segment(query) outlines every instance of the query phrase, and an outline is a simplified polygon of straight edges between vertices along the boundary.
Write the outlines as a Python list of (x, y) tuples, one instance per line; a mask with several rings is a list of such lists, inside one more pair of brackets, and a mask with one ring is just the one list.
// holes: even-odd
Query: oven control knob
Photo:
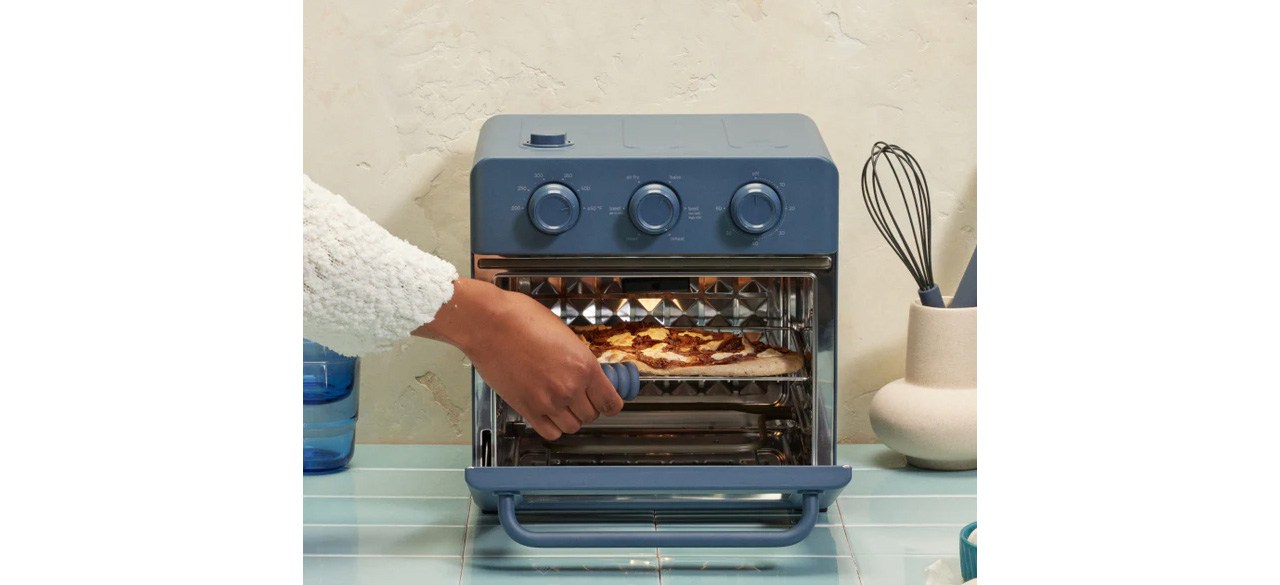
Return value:
[(658, 235), (669, 231), (678, 221), (681, 208), (680, 200), (675, 192), (667, 186), (659, 183), (651, 183), (642, 186), (632, 193), (628, 208), (630, 219), (637, 229), (651, 235)]
[(779, 194), (771, 187), (763, 183), (753, 182), (742, 186), (734, 194), (730, 203), (730, 216), (734, 224), (743, 231), (752, 234), (763, 234), (778, 224), (782, 214), (782, 205)]
[(574, 226), (580, 215), (580, 204), (576, 193), (568, 186), (558, 183), (547, 183), (537, 188), (530, 197), (527, 208), (529, 218), (534, 227), (547, 234), (556, 235), (567, 231)]

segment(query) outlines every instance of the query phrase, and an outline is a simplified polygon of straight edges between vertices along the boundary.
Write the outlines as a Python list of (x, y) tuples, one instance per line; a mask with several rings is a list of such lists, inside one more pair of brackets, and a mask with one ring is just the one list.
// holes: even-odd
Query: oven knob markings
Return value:
[(659, 183), (649, 183), (642, 186), (633, 192), (628, 205), (628, 212), (631, 220), (635, 227), (646, 234), (657, 235), (667, 232), (677, 223), (682, 208), (679, 197), (670, 187)]
[(733, 195), (729, 205), (730, 218), (739, 229), (750, 234), (763, 234), (776, 226), (781, 218), (783, 206), (779, 195), (773, 188), (766, 184), (758, 182), (753, 182), (742, 186)]
[(554, 235), (566, 232), (577, 222), (580, 214), (580, 204), (577, 194), (566, 185), (552, 182), (544, 184), (537, 188), (530, 197), (527, 208), (529, 219), (536, 229), (544, 233)]

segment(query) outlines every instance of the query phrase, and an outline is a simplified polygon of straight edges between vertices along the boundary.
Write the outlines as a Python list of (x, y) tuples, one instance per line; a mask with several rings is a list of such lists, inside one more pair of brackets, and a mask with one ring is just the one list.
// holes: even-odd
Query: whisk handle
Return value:
[(919, 295), (922, 305), (929, 307), (944, 308), (944, 303), (941, 293), (937, 286), (933, 285), (928, 288), (919, 291)]

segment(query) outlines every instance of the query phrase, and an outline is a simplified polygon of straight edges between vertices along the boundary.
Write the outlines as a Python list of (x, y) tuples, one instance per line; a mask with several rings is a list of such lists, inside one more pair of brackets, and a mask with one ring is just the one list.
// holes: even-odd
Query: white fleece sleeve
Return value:
[(304, 337), (348, 356), (357, 356), (389, 348), (423, 324), (432, 321), (438, 309), (452, 296), (458, 273), (452, 265), (394, 236), (340, 197), (304, 176)]

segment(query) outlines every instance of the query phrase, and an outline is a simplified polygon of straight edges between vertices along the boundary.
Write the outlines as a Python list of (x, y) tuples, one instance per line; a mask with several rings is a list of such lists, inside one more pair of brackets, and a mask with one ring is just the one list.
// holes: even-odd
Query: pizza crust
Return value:
[(803, 367), (803, 358), (794, 352), (775, 356), (763, 357), (725, 364), (711, 364), (691, 366), (679, 366), (662, 369), (654, 368), (643, 362), (634, 361), (640, 374), (678, 376), (754, 377), (761, 376), (780, 376), (795, 372)]

